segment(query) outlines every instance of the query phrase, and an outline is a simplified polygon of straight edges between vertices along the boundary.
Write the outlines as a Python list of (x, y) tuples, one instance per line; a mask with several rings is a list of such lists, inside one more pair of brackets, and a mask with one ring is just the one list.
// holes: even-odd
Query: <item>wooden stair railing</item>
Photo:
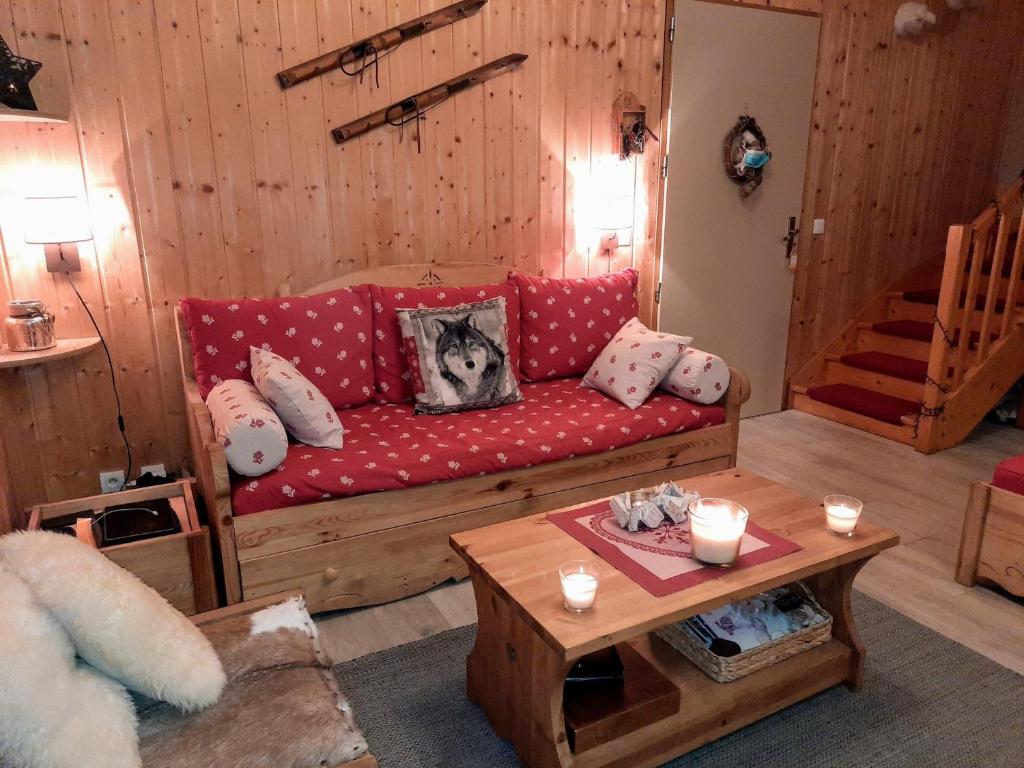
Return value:
[[(960, 443), (1024, 372), (1024, 324), (1017, 304), (1021, 297), (1021, 281), (1024, 276), (1024, 218), (1021, 214), (1024, 178), (1019, 178), (969, 225), (950, 227), (929, 362), (916, 448), (929, 454)], [(973, 329), (978, 328), (976, 345), (970, 344)], [(984, 271), (989, 271), (983, 294)]]

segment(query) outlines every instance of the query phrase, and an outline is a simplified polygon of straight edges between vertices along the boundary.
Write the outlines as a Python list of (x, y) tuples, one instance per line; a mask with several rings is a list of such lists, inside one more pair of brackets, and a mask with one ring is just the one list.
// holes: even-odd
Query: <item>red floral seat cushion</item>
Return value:
[(403, 342), (397, 309), (450, 307), (501, 297), (506, 299), (507, 334), (511, 367), (517, 373), (519, 369), (520, 332), (520, 304), (518, 288), (511, 279), (501, 283), (461, 287), (444, 287), (399, 288), (371, 285), (374, 318), (373, 345), (373, 363), (376, 388), (376, 403), (396, 403), (412, 401), (413, 393), (406, 346)]
[(639, 313), (636, 292), (638, 272), (632, 268), (621, 272), (584, 278), (550, 279), (515, 273), (511, 275), (518, 285), (522, 304), (522, 337), (520, 370), (525, 380), (534, 381), (583, 375), (624, 324)]
[(290, 443), (286, 459), (276, 471), (260, 478), (232, 477), (233, 514), (242, 515), (338, 497), (402, 488), (526, 467), (576, 456), (593, 454), (672, 434), (724, 423), (724, 408), (694, 404), (659, 391), (634, 411), (594, 390), (580, 387), (579, 379), (562, 379), (523, 385), (524, 401), (494, 409), (443, 415), (414, 415), (412, 404), (366, 405), (340, 415), (346, 431), (344, 449), (337, 451)]
[(372, 318), (369, 287), (364, 285), (315, 295), (262, 299), (216, 300), (196, 298), (182, 299), (181, 305), (191, 340), (196, 377), (201, 396), (205, 398), (217, 383), (234, 378), (252, 382), (250, 366), (250, 346), (265, 348), (287, 359), (319, 388), (336, 410), (369, 403), (373, 392), (373, 370), (371, 358)]

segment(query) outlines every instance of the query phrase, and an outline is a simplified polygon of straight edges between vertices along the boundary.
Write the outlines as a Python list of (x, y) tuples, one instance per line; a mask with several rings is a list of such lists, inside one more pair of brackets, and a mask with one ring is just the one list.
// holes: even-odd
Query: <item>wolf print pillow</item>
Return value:
[(401, 309), (397, 311), (411, 374), (417, 413), (440, 414), (505, 405), (522, 399), (509, 358), (505, 298), (499, 297), (482, 302), (439, 308)]

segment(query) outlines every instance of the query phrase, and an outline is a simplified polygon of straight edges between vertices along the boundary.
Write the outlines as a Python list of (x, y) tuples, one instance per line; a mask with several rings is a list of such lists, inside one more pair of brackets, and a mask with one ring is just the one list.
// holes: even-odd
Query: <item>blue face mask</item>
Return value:
[(742, 165), (747, 168), (756, 169), (761, 168), (767, 164), (772, 157), (771, 152), (755, 149), (747, 149), (744, 154)]

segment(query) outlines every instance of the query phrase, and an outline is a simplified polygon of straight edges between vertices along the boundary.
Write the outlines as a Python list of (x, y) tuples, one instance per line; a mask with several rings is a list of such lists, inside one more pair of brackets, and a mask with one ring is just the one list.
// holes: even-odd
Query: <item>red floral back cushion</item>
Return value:
[(373, 392), (373, 370), (371, 358), (372, 319), (369, 286), (363, 285), (315, 295), (264, 299), (217, 300), (194, 298), (182, 299), (181, 304), (191, 339), (197, 383), (204, 399), (217, 383), (231, 379), (251, 380), (249, 346), (267, 349), (287, 359), (318, 387), (336, 410), (369, 403)]
[(624, 324), (639, 313), (636, 292), (638, 272), (631, 268), (620, 272), (585, 278), (550, 279), (515, 273), (511, 275), (519, 286), (522, 308), (522, 338), (520, 371), (526, 380), (535, 381), (583, 375)]
[(370, 285), (374, 316), (373, 361), (377, 403), (397, 403), (413, 400), (413, 393), (406, 349), (403, 344), (397, 309), (452, 307), (499, 297), (505, 297), (510, 362), (512, 371), (518, 372), (520, 343), (520, 300), (517, 286), (511, 279), (501, 283), (461, 287), (440, 286), (434, 287), (399, 288)]

